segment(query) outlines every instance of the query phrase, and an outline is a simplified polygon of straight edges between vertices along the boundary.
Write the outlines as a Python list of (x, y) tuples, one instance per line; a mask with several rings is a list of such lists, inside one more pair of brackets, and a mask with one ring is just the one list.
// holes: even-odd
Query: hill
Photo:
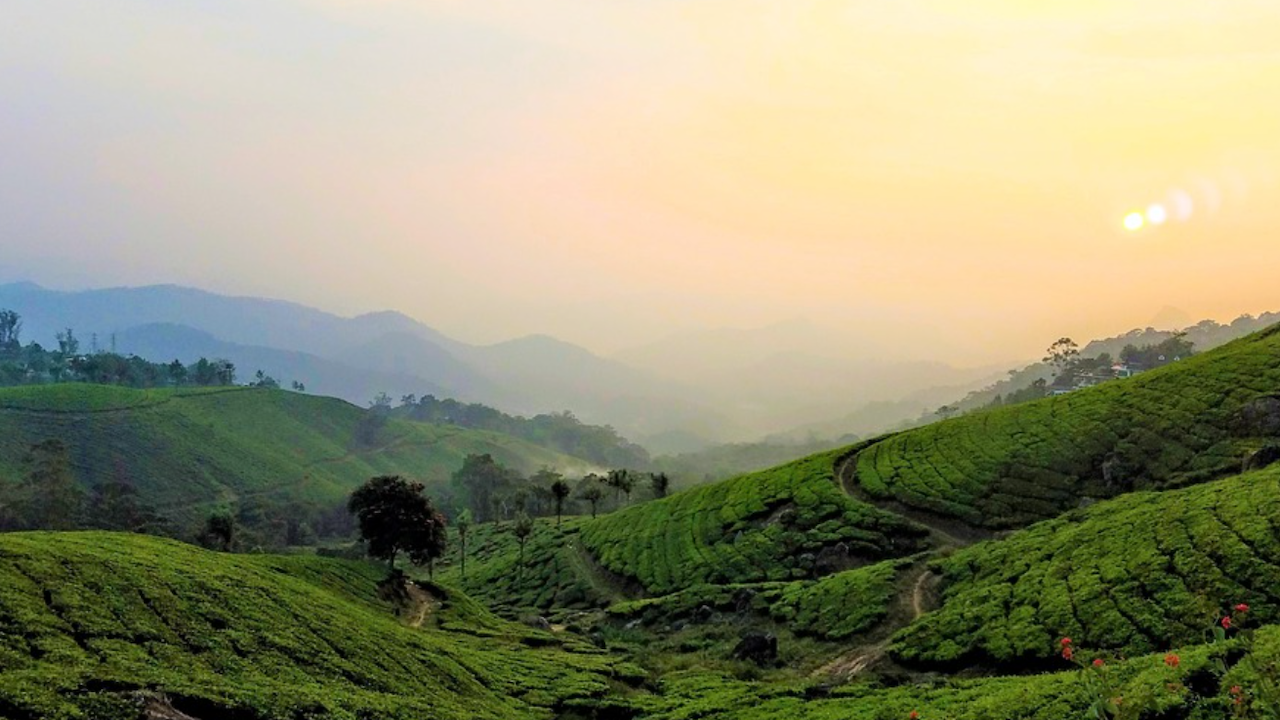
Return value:
[(590, 646), (498, 620), (455, 591), (429, 584), (406, 588), (400, 596), (379, 585), (381, 567), (312, 557), (234, 556), (209, 552), (171, 541), (106, 533), (23, 534), (0, 535), (0, 716), (16, 720), (73, 717), (107, 718), (179, 717), (281, 720), (296, 718), (465, 719), (549, 718), (606, 702), (620, 680), (634, 680), (636, 671)]
[(165, 390), (141, 390), (81, 384), (0, 388), (0, 478), (12, 481), (26, 474), (24, 459), (33, 443), (56, 437), (69, 447), (72, 467), (82, 487), (114, 479), (128, 482), (163, 513), (179, 521), (199, 518), (213, 507), (252, 500), (336, 507), (356, 485), (377, 474), (402, 474), (432, 483), (444, 483), (471, 453), (488, 453), (504, 464), (529, 473), (543, 466), (583, 470), (588, 463), (510, 437), (490, 432), (391, 419), (370, 436), (359, 432), (370, 414), (343, 401), (277, 390), (240, 388)]
[(668, 431), (710, 436), (727, 425), (725, 419), (694, 399), (692, 390), (548, 336), (532, 336), (489, 345), (466, 344), (400, 313), (387, 311), (347, 318), (291, 302), (260, 298), (227, 296), (187, 287), (169, 285), (62, 292), (27, 283), (0, 284), (0, 307), (21, 314), (27, 337), (52, 347), (57, 333), (69, 327), (88, 343), (95, 336), (100, 347), (134, 352), (159, 363), (219, 349), (247, 375), (261, 368), (287, 382), (295, 380), (356, 403), (369, 401), (368, 381), (352, 377), (351, 369), (365, 371), (388, 386), (378, 389), (396, 395), (433, 393), (491, 405), (518, 414), (570, 410), (592, 424), (609, 424), (636, 440)]
[(850, 488), (878, 501), (893, 500), (911, 510), (960, 519), (971, 524), (997, 528), (1016, 527), (1058, 515), (1088, 498), (1111, 497), (1130, 490), (1174, 487), (1239, 472), (1243, 455), (1258, 449), (1280, 426), (1280, 326), (1211, 351), (1131, 378), (1025, 404), (979, 412), (891, 436), (860, 451), (851, 466), (854, 474), (845, 478)]
[(1059, 637), (1070, 636), (1084, 646), (1132, 655), (1151, 652), (1201, 640), (1208, 629), (1236, 603), (1248, 603), (1250, 623), (1273, 623), (1280, 620), (1280, 546), (1275, 529), (1280, 528), (1280, 468), (1273, 468), (1175, 491), (1133, 493), (1030, 527), (1001, 540), (971, 546), (937, 562), (945, 586), (940, 607), (898, 635), (894, 653), (906, 661), (957, 666), (996, 663), (1023, 666), (1057, 657)]

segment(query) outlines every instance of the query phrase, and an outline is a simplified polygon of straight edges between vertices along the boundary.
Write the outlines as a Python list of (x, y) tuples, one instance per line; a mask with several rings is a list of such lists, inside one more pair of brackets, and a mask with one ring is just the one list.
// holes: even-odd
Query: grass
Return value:
[(582, 462), (507, 436), (481, 431), (391, 420), (371, 447), (358, 445), (353, 438), (364, 411), (343, 401), (282, 391), (241, 388), (198, 390), (142, 390), (81, 384), (0, 389), (0, 482), (17, 480), (25, 471), (23, 459), (30, 445), (48, 438), (60, 438), (70, 447), (75, 473), (84, 486), (112, 479), (126, 479), (165, 514), (181, 521), (194, 519), (218, 505), (250, 497), (328, 505), (340, 503), (355, 486), (376, 474), (399, 473), (432, 483), (444, 483), (469, 453), (490, 453), (501, 462), (528, 472), (545, 465), (562, 468), (581, 466)]
[(43, 718), (134, 718), (139, 697), (164, 693), (179, 710), (200, 717), (229, 717), (257, 720), (297, 718), (548, 718), (574, 704), (606, 703), (620, 680), (635, 680), (636, 670), (582, 643), (557, 639), (495, 618), (457, 592), (429, 587), (445, 600), (430, 628), (407, 627), (377, 593), (381, 567), (313, 557), (234, 556), (209, 552), (171, 541), (107, 533), (28, 533), (0, 536), (0, 716), (16, 720)]
[(856, 563), (911, 555), (927, 546), (927, 531), (909, 520), (848, 497), (833, 481), (834, 463), (848, 452), (847, 448), (812, 456), (792, 463), (623, 509), (582, 525), (579, 537), (606, 570), (636, 581), (648, 594), (663, 595), (697, 584), (726, 584), (809, 579), (823, 575), (822, 557), (835, 558), (837, 562)]
[(1263, 431), (1245, 415), (1251, 402), (1280, 393), (1280, 328), (1272, 328), (1209, 352), (1135, 377), (1027, 404), (984, 411), (905, 432), (868, 445), (856, 458), (856, 480), (862, 491), (875, 498), (896, 500), (912, 507), (990, 527), (1016, 528), (1076, 507), (1082, 497), (1111, 497), (1127, 491), (1179, 486), (1239, 472), (1242, 454), (1261, 445)]

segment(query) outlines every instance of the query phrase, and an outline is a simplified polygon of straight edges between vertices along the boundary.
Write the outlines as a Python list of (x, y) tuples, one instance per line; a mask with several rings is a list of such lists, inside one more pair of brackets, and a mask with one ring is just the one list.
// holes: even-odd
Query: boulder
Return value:
[(1242, 470), (1244, 472), (1261, 469), (1280, 461), (1280, 445), (1268, 445), (1248, 455), (1244, 458)]
[(1280, 397), (1267, 396), (1257, 398), (1249, 402), (1238, 411), (1234, 423), (1237, 434), (1252, 437), (1272, 437), (1280, 435)]
[(750, 631), (743, 635), (733, 652), (735, 658), (753, 662), (762, 667), (776, 662), (778, 655), (778, 646), (777, 639), (774, 635), (757, 631)]

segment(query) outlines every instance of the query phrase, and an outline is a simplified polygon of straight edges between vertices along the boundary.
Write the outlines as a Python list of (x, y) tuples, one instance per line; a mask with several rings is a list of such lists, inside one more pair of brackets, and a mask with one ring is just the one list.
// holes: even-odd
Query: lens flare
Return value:
[(1145, 216), (1140, 212), (1132, 212), (1125, 216), (1123, 223), (1126, 230), (1131, 231), (1138, 231), (1145, 225)]
[(1146, 221), (1152, 225), (1158, 226), (1164, 224), (1168, 218), (1168, 213), (1165, 207), (1160, 204), (1153, 204), (1148, 207), (1145, 215)]

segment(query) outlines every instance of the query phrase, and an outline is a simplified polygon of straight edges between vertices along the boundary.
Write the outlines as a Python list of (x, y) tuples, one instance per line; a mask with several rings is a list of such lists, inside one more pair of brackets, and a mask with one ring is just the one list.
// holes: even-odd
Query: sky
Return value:
[(1032, 356), (1062, 334), (1088, 339), (1142, 326), (1168, 305), (1198, 320), (1280, 309), (1280, 201), (1280, 4), (1255, 0), (964, 0), (608, 0), (0, 0), (0, 280), (28, 279), (65, 288), (168, 283), (289, 299), (348, 314), (393, 307), (472, 343), (546, 332), (606, 354), (699, 327), (749, 327), (803, 318), (831, 331), (832, 349), (979, 364)]

